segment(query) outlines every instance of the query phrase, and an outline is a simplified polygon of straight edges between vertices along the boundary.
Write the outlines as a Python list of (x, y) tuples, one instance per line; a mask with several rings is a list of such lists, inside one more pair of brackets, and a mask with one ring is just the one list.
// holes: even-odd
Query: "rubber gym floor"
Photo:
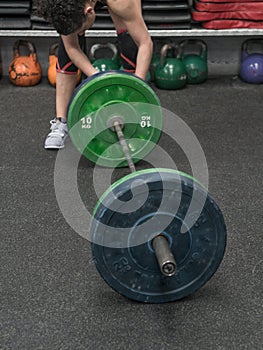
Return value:
[[(263, 266), (262, 247), (262, 218), (263, 128), (262, 107), (263, 85), (251, 85), (240, 81), (237, 77), (228, 76), (211, 78), (202, 85), (189, 85), (182, 90), (172, 91), (159, 90), (154, 87), (163, 107), (175, 113), (190, 127), (200, 142), (206, 157), (209, 173), (209, 190), (221, 208), (227, 225), (228, 239), (226, 252), (220, 267), (210, 281), (193, 295), (180, 301), (162, 304), (143, 304), (129, 300), (113, 291), (100, 277), (92, 261), (89, 242), (80, 236), (69, 226), (59, 208), (54, 190), (54, 169), (57, 152), (43, 150), (43, 142), (49, 130), (49, 121), (53, 118), (55, 110), (55, 91), (44, 78), (38, 86), (26, 88), (14, 87), (5, 76), (0, 80), (1, 116), (1, 255), (1, 333), (0, 350), (27, 350), (85, 349), (182, 350), (225, 350), (262, 349), (262, 270)], [(93, 190), (93, 164), (82, 157), (78, 166), (79, 190), (90, 211), (98, 200)], [(158, 144), (172, 156), (180, 170), (189, 172), (189, 165), (183, 151), (164, 133)], [(114, 170), (114, 178), (120, 178), (128, 173), (127, 169)], [(69, 152), (73, 147), (68, 138), (64, 152)], [(137, 166), (139, 170), (148, 166), (142, 160)]]

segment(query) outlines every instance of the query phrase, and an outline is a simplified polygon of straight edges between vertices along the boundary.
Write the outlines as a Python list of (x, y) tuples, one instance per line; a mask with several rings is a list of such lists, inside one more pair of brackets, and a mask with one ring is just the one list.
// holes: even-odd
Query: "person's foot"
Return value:
[(44, 148), (47, 149), (59, 149), (64, 148), (64, 144), (65, 140), (68, 135), (68, 128), (67, 123), (62, 122), (56, 118), (50, 121), (51, 127), (51, 131), (46, 138)]

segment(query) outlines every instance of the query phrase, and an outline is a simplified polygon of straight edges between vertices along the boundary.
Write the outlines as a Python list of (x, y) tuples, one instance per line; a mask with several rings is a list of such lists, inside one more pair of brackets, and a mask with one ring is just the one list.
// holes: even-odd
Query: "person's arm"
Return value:
[(65, 48), (66, 51), (69, 57), (75, 66), (77, 66), (82, 72), (88, 76), (90, 76), (96, 73), (98, 73), (98, 70), (93, 67), (93, 66), (86, 55), (81, 49), (79, 45), (78, 39), (78, 35), (74, 33), (66, 36), (62, 35), (61, 37), (63, 41)]
[[(125, 25), (129, 33), (138, 47), (138, 52), (137, 56), (136, 65), (135, 75), (145, 80), (151, 62), (153, 47), (152, 41), (148, 33), (147, 29), (145, 30), (142, 29), (142, 24), (140, 25), (139, 26), (138, 30), (134, 29), (134, 25), (137, 25), (138, 22), (136, 20), (136, 24), (130, 23)], [(143, 23), (145, 26), (144, 22)]]
[(141, 0), (108, 0), (107, 2), (109, 11), (116, 28), (116, 30), (120, 30), (126, 28), (131, 36), (138, 47), (138, 51), (136, 63), (136, 69), (135, 74), (141, 78), (145, 80), (151, 61), (153, 48), (153, 44), (150, 36), (144, 21), (141, 10)]

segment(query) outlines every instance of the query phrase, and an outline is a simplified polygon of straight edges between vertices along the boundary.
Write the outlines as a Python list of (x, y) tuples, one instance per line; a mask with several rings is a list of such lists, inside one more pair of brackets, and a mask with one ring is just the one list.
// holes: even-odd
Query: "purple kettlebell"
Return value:
[(263, 47), (263, 39), (248, 39), (243, 43), (242, 48), (241, 61), (241, 65), (239, 75), (242, 80), (248, 83), (259, 84), (263, 83), (263, 50), (262, 48), (262, 53), (254, 52), (251, 53), (251, 49), (250, 49), (252, 44), (259, 46), (259, 44)]

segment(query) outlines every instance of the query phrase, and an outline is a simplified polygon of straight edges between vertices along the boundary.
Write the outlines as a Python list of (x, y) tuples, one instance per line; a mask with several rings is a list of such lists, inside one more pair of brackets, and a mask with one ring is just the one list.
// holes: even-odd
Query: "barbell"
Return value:
[[(87, 79), (75, 90), (68, 108), (68, 119), (69, 131), (73, 144), (86, 158), (99, 165), (110, 167), (129, 166), (131, 173), (111, 185), (100, 198), (94, 209), (90, 229), (92, 256), (98, 271), (107, 284), (121, 295), (133, 300), (148, 303), (161, 303), (179, 300), (192, 294), (208, 282), (218, 268), (223, 258), (226, 244), (226, 227), (222, 212), (212, 197), (199, 181), (187, 174), (176, 170), (164, 168), (154, 168), (136, 171), (135, 164), (152, 150), (160, 138), (162, 125), (162, 111), (159, 99), (147, 83), (135, 76), (127, 73), (114, 71), (97, 74)], [(199, 208), (198, 216), (189, 224), (188, 208)], [(196, 212), (192, 211), (189, 216), (195, 218)]]

